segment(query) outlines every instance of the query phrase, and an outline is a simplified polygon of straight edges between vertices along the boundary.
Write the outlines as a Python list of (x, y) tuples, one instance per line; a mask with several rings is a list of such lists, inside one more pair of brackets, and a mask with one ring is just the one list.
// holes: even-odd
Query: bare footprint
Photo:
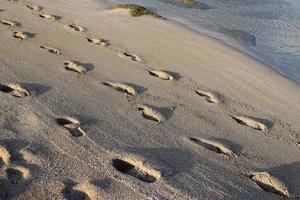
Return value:
[(213, 93), (209, 92), (207, 92), (200, 90), (195, 89), (195, 92), (199, 95), (205, 97), (208, 102), (211, 103), (218, 103), (218, 99), (217, 98)]
[(78, 26), (74, 24), (69, 24), (65, 25), (65, 27), (70, 28), (75, 31), (80, 32), (85, 32), (86, 30), (86, 28), (79, 26)]
[(76, 199), (82, 199), (91, 200), (95, 200), (97, 196), (97, 190), (95, 186), (88, 181), (83, 181), (85, 182), (81, 182), (74, 186), (73, 189), (77, 193), (76, 196), (77, 196)]
[(138, 93), (133, 87), (128, 85), (124, 83), (116, 82), (103, 82), (103, 84), (111, 87), (117, 90), (133, 96), (137, 95)]
[(14, 32), (13, 37), (23, 40), (24, 40), (30, 37), (30, 35), (28, 33), (19, 31), (15, 31), (17, 32)]
[(55, 16), (47, 14), (39, 14), (40, 17), (43, 18), (51, 20), (56, 20)]
[(118, 54), (120, 57), (128, 59), (133, 62), (141, 62), (142, 60), (140, 57), (134, 54), (128, 53), (130, 52), (124, 51), (126, 52), (122, 52)]
[(102, 46), (106, 47), (110, 45), (109, 41), (102, 39), (91, 38), (87, 38), (87, 41), (96, 45)]
[(154, 182), (162, 177), (162, 175), (160, 171), (156, 170), (149, 166), (145, 164), (145, 162), (140, 161), (130, 157), (125, 157), (121, 158), (118, 158), (113, 160), (112, 163), (115, 168), (119, 171), (123, 173), (134, 177), (141, 180), (142, 181), (147, 183), (151, 183)]
[(31, 150), (25, 147), (26, 148), (22, 148), (19, 152), (22, 156), (23, 159), (30, 163), (39, 164), (39, 160), (40, 161), (38, 157), (38, 156), (33, 153), (32, 152)]
[(0, 22), (1, 24), (13, 27), (19, 26), (19, 23), (11, 21), (5, 20), (0, 20)]
[(57, 118), (56, 120), (58, 124), (64, 127), (70, 132), (72, 136), (77, 137), (84, 136), (86, 134), (80, 127), (80, 123), (78, 119), (72, 117), (66, 116), (65, 116), (61, 118)]
[(39, 47), (46, 50), (50, 53), (60, 55), (61, 54), (60, 50), (50, 47), (46, 46), (41, 46)]
[(0, 91), (7, 93), (9, 93), (16, 97), (22, 98), (30, 95), (30, 93), (24, 88), (19, 84), (17, 83), (7, 83), (3, 84), (0, 84)]
[(263, 131), (267, 131), (267, 127), (266, 125), (255, 120), (251, 118), (243, 116), (232, 116), (233, 119), (237, 122), (243, 125), (248, 126), (255, 129)]
[(76, 62), (72, 61), (68, 61), (64, 63), (66, 69), (72, 71), (82, 74), (88, 73), (87, 72), (87, 68), (86, 68), (82, 65)]
[(269, 173), (265, 172), (252, 172), (247, 174), (243, 174), (247, 176), (251, 179), (260, 187), (264, 190), (268, 192), (269, 192), (281, 195), (281, 196), (288, 197), (290, 196), (288, 189), (284, 184), (283, 182), (276, 178), (270, 175)]
[(155, 121), (159, 123), (161, 123), (164, 119), (163, 115), (157, 111), (145, 105), (141, 105), (143, 106), (139, 106), (138, 109), (141, 113), (144, 118), (147, 119)]
[(164, 80), (174, 80), (174, 77), (168, 73), (164, 71), (158, 70), (153, 70), (149, 69), (148, 71), (150, 74), (150, 75), (158, 77)]
[(193, 138), (189, 138), (191, 141), (197, 144), (204, 146), (204, 147), (213, 151), (217, 153), (223, 154), (229, 156), (234, 155), (234, 153), (227, 147), (223, 144), (217, 141), (208, 139), (201, 139)]
[(31, 10), (36, 11), (40, 11), (43, 9), (41, 7), (28, 4), (27, 3), (26, 7)]
[(13, 166), (15, 167), (11, 167), (6, 170), (7, 178), (10, 182), (14, 184), (18, 184), (26, 180), (30, 177), (30, 173), (29, 169), (26, 168), (21, 166)]
[(7, 166), (10, 164), (10, 157), (11, 157), (9, 152), (5, 147), (1, 146), (0, 147), (0, 171), (1, 171)]

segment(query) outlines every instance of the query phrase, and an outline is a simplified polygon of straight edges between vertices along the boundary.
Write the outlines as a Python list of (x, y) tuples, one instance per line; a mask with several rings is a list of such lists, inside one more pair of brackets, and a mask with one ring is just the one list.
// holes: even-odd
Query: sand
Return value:
[[(282, 199), (281, 195), (295, 197), (300, 194), (300, 90), (299, 85), (285, 78), (260, 62), (217, 41), (161, 19), (145, 16), (136, 18), (129, 15), (127, 10), (101, 10), (96, 2), (77, 0), (47, 0), (15, 1), (0, 0), (0, 19), (12, 22), (19, 26), (0, 25), (0, 140), (1, 152), (0, 199), (131, 199), (262, 199), (266, 200)], [(123, 83), (122, 87), (134, 89), (136, 95), (131, 95), (123, 88), (108, 87), (104, 82)], [(149, 69), (166, 73), (171, 81), (149, 73)], [(73, 120), (66, 124), (56, 121), (63, 116)], [(265, 176), (252, 178), (244, 174), (265, 174)], [(86, 38), (97, 38), (98, 43), (89, 42)], [(46, 13), (52, 16), (44, 18), (39, 16)], [(276, 182), (268, 181), (265, 177), (272, 177)], [(5, 87), (9, 83), (19, 87)], [(193, 141), (206, 141), (204, 145)], [(14, 37), (15, 32), (22, 36), (26, 37)], [(99, 41), (105, 41), (105, 45), (99, 45)]]

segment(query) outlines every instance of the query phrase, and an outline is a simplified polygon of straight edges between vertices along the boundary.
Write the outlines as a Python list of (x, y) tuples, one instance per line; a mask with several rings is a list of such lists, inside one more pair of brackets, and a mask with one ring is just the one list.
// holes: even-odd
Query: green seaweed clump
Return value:
[(150, 15), (158, 17), (159, 16), (146, 8), (142, 6), (134, 4), (118, 4), (114, 6), (113, 9), (123, 8), (124, 9), (129, 9), (130, 15), (134, 17), (138, 17), (144, 15)]

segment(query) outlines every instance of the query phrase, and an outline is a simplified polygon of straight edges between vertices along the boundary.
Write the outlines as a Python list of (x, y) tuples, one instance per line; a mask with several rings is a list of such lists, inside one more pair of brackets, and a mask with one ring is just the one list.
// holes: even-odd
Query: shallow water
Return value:
[(226, 43), (246, 52), (269, 65), (287, 77), (300, 83), (300, 0), (202, 0), (193, 5), (188, 5), (175, 0), (107, 0), (108, 4), (123, 3), (135, 3), (146, 6), (152, 10), (163, 16), (183, 24), (195, 30), (221, 40)]

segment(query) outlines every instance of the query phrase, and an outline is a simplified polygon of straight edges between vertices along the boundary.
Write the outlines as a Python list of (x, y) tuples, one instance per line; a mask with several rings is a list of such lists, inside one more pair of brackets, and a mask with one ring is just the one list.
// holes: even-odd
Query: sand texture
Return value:
[(300, 197), (300, 86), (285, 78), (256, 60), (221, 43), (163, 19), (151, 16), (131, 17), (127, 10), (101, 10), (99, 2), (76, 0), (22, 0), (14, 1), (0, 0), (0, 91), (0, 199), (37, 199), (41, 200), (58, 199), (120, 199), (131, 200), (154, 199), (200, 199), (252, 200), (256, 199), (273, 200), (289, 197)]

